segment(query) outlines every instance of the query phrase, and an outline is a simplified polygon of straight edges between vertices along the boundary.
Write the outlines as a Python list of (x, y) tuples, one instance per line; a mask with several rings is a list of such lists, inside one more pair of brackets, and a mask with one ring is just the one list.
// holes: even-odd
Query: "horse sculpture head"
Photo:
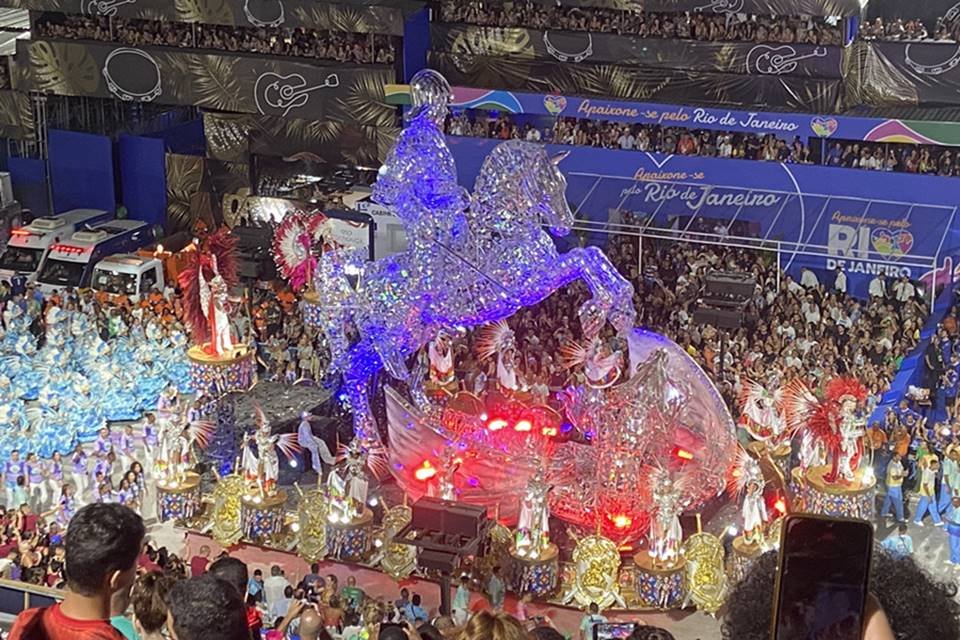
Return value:
[(498, 145), (485, 160), (477, 180), (474, 191), (475, 197), (501, 219), (494, 225), (502, 230), (510, 226), (511, 220), (502, 220), (506, 216), (511, 216), (516, 225), (514, 229), (520, 228), (529, 229), (530, 222), (548, 226), (554, 235), (561, 236), (568, 234), (574, 222), (574, 216), (565, 198), (566, 180), (559, 168), (559, 163), (567, 156), (567, 152), (550, 156), (543, 145), (517, 140), (511, 140)]

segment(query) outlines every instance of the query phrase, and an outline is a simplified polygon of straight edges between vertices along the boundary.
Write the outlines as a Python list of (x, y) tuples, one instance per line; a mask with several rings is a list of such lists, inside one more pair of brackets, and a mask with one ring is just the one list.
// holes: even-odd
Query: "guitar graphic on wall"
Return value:
[(796, 70), (800, 61), (811, 58), (826, 57), (828, 52), (826, 47), (817, 47), (810, 54), (800, 55), (793, 46), (786, 45), (775, 47), (764, 45), (757, 45), (748, 52), (746, 58), (746, 64), (747, 72), (766, 75), (782, 75), (790, 73)]
[(695, 7), (694, 11), (698, 12), (711, 11), (714, 13), (736, 13), (741, 11), (745, 4), (744, 0), (711, 0), (708, 4), (701, 6)]
[(84, 15), (115, 17), (118, 12), (118, 7), (128, 4), (135, 4), (138, 0), (82, 0), (81, 11)]
[(307, 80), (301, 75), (297, 73), (283, 75), (272, 72), (265, 72), (259, 76), (255, 84), (254, 97), (259, 113), (266, 115), (281, 112), (283, 116), (287, 116), (292, 109), (302, 107), (308, 103), (311, 93), (318, 90), (338, 87), (340, 83), (339, 76), (335, 73), (328, 74), (321, 85), (308, 86)]

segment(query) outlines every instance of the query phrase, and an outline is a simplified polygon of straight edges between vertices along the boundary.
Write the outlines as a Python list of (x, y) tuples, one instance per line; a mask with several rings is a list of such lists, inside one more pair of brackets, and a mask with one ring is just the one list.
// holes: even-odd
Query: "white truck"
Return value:
[(61, 241), (69, 239), (74, 233), (91, 225), (112, 219), (112, 214), (102, 210), (88, 209), (75, 209), (56, 216), (37, 218), (27, 225), (13, 229), (5, 251), (0, 257), (0, 281), (10, 282), (16, 277), (23, 277), (27, 283), (34, 282), (44, 265), (51, 246)]
[(138, 302), (155, 288), (162, 292), (165, 286), (164, 265), (160, 259), (136, 254), (119, 254), (106, 257), (94, 266), (90, 287), (94, 290), (117, 296), (124, 296), (133, 302)]
[(68, 240), (53, 244), (37, 278), (38, 288), (45, 294), (49, 294), (59, 289), (70, 287), (75, 289), (89, 287), (95, 265), (108, 256), (118, 253), (135, 251), (140, 248), (155, 241), (155, 230), (145, 222), (132, 220), (111, 220), (74, 233)]

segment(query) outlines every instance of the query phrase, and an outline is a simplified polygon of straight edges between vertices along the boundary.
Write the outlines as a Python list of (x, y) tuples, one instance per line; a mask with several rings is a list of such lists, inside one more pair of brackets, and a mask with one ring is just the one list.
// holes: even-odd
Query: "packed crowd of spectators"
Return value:
[(496, 27), (519, 27), (550, 30), (583, 31), (635, 35), (640, 37), (710, 41), (731, 41), (841, 45), (842, 33), (838, 25), (824, 18), (776, 16), (754, 16), (705, 12), (671, 13), (644, 12), (596, 7), (575, 7), (524, 1), (514, 1), (509, 8), (500, 3), (477, 0), (443, 0), (440, 9), (440, 21)]
[[(589, 146), (608, 149), (647, 151), (670, 154), (810, 164), (822, 164), (826, 166), (953, 177), (960, 176), (960, 153), (950, 147), (896, 143), (879, 143), (844, 141), (822, 141), (826, 146), (822, 157), (816, 146), (812, 149), (798, 135), (789, 140), (771, 134), (763, 135), (749, 133), (669, 127), (567, 117), (552, 118), (553, 126), (538, 126), (531, 122), (522, 122), (509, 114), (488, 112), (481, 110), (461, 110), (448, 117), (445, 127), (447, 135), (489, 138), (502, 140), (521, 139), (534, 142)], [(813, 139), (817, 146), (822, 142), (818, 139)]]
[(395, 46), (393, 37), (384, 35), (337, 32), (302, 28), (271, 28), (179, 23), (163, 21), (82, 16), (78, 15), (45, 14), (36, 21), (35, 35), (39, 37), (103, 41), (135, 46), (187, 47), (222, 51), (331, 60), (344, 63), (367, 64), (393, 64), (395, 60)]
[(667, 127), (562, 117), (556, 118), (552, 127), (539, 128), (530, 123), (519, 124), (506, 114), (500, 114), (494, 117), (481, 110), (469, 110), (451, 116), (446, 123), (446, 131), (449, 135), (492, 138), (501, 140), (520, 139), (537, 142), (591, 146), (601, 148), (658, 152), (683, 155), (760, 160), (771, 160), (792, 163), (813, 163), (809, 147), (797, 135), (791, 141), (771, 135)]
[(918, 19), (905, 19), (898, 18), (886, 21), (879, 17), (871, 21), (865, 21), (860, 27), (859, 34), (862, 39), (869, 40), (896, 41), (940, 41), (953, 42), (960, 41), (960, 21), (948, 21), (938, 16), (931, 34), (924, 23)]
[[(832, 377), (849, 373), (857, 376), (869, 389), (873, 404), (887, 391), (904, 358), (916, 347), (928, 307), (919, 284), (900, 279), (874, 278), (884, 294), (860, 301), (847, 293), (845, 276), (840, 271), (828, 281), (820, 282), (814, 272), (805, 269), (799, 282), (780, 271), (771, 253), (677, 242), (643, 242), (643, 273), (639, 272), (636, 239), (613, 237), (604, 251), (634, 286), (638, 323), (673, 339), (701, 364), (716, 384), (732, 411), (737, 412), (736, 398), (744, 377), (775, 386), (796, 378), (804, 378), (813, 389)], [(562, 389), (572, 374), (563, 369), (555, 354), (566, 341), (580, 339), (576, 312), (587, 297), (586, 289), (578, 284), (557, 293), (536, 307), (519, 311), (511, 320), (520, 348), (521, 375), (532, 389)], [(705, 276), (715, 270), (753, 273), (757, 283), (756, 294), (744, 308), (742, 329), (727, 332), (722, 341), (716, 327), (695, 325), (692, 318), (702, 296)], [(475, 390), (474, 379), (479, 375), (483, 383), (494, 373), (485, 371), (466, 347), (459, 352), (466, 388)], [(611, 350), (625, 348), (612, 338)], [(625, 222), (638, 222), (632, 215), (625, 214)]]
[[(644, 325), (671, 337), (704, 366), (732, 408), (743, 376), (765, 383), (803, 377), (813, 388), (834, 376), (853, 373), (869, 388), (874, 404), (888, 388), (903, 360), (918, 343), (920, 331), (929, 309), (919, 284), (900, 279), (875, 278), (884, 294), (861, 301), (847, 294), (846, 275), (839, 271), (821, 283), (812, 270), (805, 270), (798, 282), (780, 270), (771, 254), (760, 251), (699, 246), (687, 243), (643, 242), (643, 274), (638, 273), (636, 241), (619, 238), (607, 249), (611, 258), (630, 278), (637, 290), (638, 309)], [(757, 293), (744, 308), (742, 329), (727, 332), (723, 346), (716, 328), (696, 325), (693, 321), (706, 274), (715, 270), (753, 273), (757, 283)]]
[(839, 142), (834, 142), (826, 151), (824, 164), (828, 166), (911, 173), (944, 176), (960, 176), (960, 153), (949, 147), (895, 143)]

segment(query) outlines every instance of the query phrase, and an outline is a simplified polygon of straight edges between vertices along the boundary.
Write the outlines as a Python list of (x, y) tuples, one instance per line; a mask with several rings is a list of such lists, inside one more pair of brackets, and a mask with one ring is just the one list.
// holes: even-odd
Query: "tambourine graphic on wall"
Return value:
[(131, 48), (122, 48), (112, 51), (106, 58), (102, 71), (109, 91), (118, 98), (125, 101), (151, 102), (162, 94), (162, 86), (160, 68), (156, 60), (145, 51)]
[(260, 27), (277, 27), (281, 25), (285, 22), (285, 8), (282, 0), (244, 0), (243, 10), (247, 19), (253, 26)]
[(543, 37), (544, 45), (548, 53), (560, 62), (569, 62), (578, 63), (585, 60), (593, 55), (593, 44), (592, 35), (588, 33), (586, 35), (587, 40), (584, 47), (579, 51), (574, 52), (562, 51), (553, 43), (550, 41), (549, 32), (544, 32)]

